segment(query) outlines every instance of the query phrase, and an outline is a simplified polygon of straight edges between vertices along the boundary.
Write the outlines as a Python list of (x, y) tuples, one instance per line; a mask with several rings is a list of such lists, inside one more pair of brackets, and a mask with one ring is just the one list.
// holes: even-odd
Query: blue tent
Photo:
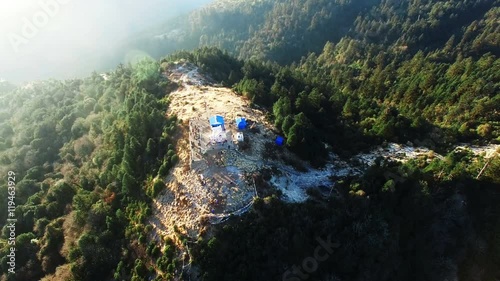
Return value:
[(281, 146), (283, 146), (285, 142), (285, 139), (283, 137), (279, 136), (277, 136), (275, 141), (276, 145)]
[(236, 125), (239, 130), (241, 130), (245, 129), (247, 125), (246, 120), (244, 117), (237, 117), (236, 120)]
[(209, 120), (211, 127), (216, 127), (220, 126), (224, 127), (224, 119), (221, 115), (210, 116)]

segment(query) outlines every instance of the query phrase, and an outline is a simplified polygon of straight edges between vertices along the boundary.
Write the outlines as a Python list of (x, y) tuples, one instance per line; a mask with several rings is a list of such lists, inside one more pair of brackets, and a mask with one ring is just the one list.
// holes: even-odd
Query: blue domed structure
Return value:
[(236, 120), (236, 125), (239, 131), (240, 130), (244, 130), (247, 126), (246, 118), (242, 117), (237, 117)]

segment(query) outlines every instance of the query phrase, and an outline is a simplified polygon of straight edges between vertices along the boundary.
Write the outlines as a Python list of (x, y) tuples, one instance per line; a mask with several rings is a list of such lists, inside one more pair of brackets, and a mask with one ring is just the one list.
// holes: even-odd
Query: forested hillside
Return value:
[(237, 92), (245, 96), (256, 104), (267, 108), (273, 113), (272, 118), (276, 127), (287, 137), (287, 146), (305, 158), (321, 162), (321, 155), (325, 156), (323, 143), (329, 144), (333, 151), (342, 154), (353, 153), (384, 141), (409, 142), (446, 152), (450, 145), (462, 142), (474, 142), (479, 144), (500, 142), (500, 115), (498, 111), (500, 104), (500, 62), (495, 56), (488, 53), (478, 58), (458, 58), (453, 63), (439, 62), (419, 52), (410, 59), (399, 64), (396, 59), (390, 60), (387, 55), (380, 53), (375, 57), (361, 59), (347, 63), (337, 62), (343, 57), (336, 50), (350, 46), (352, 42), (343, 41), (336, 46), (328, 42), (320, 56), (312, 54), (296, 65), (282, 67), (275, 63), (252, 60), (239, 61), (215, 49), (204, 48), (191, 53), (176, 53), (171, 58), (186, 58), (196, 63), (217, 80), (234, 87)]
[[(338, 50), (356, 43), (344, 41), (335, 46), (329, 43), (319, 56), (311, 55), (298, 66), (280, 67), (261, 76), (255, 73), (245, 73), (245, 78), (234, 86), (237, 90), (258, 99), (266, 99), (267, 106), (273, 106), (276, 127), (281, 128), (287, 137), (291, 134), (290, 130), (297, 121), (291, 123), (292, 119), (302, 114), (306, 123), (310, 123), (320, 133), (318, 137), (336, 147), (360, 149), (352, 145), (387, 140), (399, 142), (409, 141), (436, 149), (451, 143), (466, 141), (486, 142), (493, 141), (498, 142), (500, 116), (499, 112), (500, 62), (494, 55), (486, 54), (477, 59), (473, 58), (458, 58), (452, 63), (438, 62), (420, 52), (407, 61), (400, 63), (381, 52), (374, 57), (341, 63), (337, 61), (353, 56), (339, 54)], [(259, 91), (259, 85), (264, 86)]]
[[(157, 57), (169, 55), (158, 61), (147, 60), (83, 79), (38, 81), (18, 87), (0, 81), (0, 144), (1, 202), (8, 202), (8, 186), (16, 185), (16, 275), (8, 275), (9, 233), (6, 208), (0, 209), (0, 256), (1, 280), (188, 280), (188, 274), (202, 280), (306, 280), (293, 269), (311, 255), (321, 238), (334, 237), (332, 252), (308, 275), (309, 280), (500, 280), (500, 157), (475, 156), (469, 151), (451, 151), (459, 143), (483, 145), (500, 143), (500, 2), (496, 0), (410, 0), (305, 0), (249, 1), (221, 0), (132, 40), (132, 45)], [(166, 116), (169, 92), (178, 86), (161, 75), (172, 62), (184, 59), (194, 64), (215, 82), (228, 87), (268, 112), (267, 117), (286, 140), (285, 147), (317, 167), (325, 166), (333, 152), (345, 158), (385, 142), (409, 143), (435, 150), (445, 157), (430, 155), (403, 163), (379, 160), (363, 176), (336, 178), (327, 195), (311, 188), (309, 202), (298, 204), (283, 204), (276, 195), (255, 199), (251, 212), (216, 226), (193, 242), (177, 236), (189, 251), (182, 260), (173, 240), (164, 240), (162, 248), (148, 239), (152, 226), (145, 224), (151, 213), (151, 201), (165, 186), (163, 180), (178, 159), (174, 148), (179, 123), (175, 116)], [(187, 259), (195, 270), (184, 273)], [(268, 188), (264, 181), (258, 182), (256, 189)], [(7, 174), (16, 174), (8, 183)]]
[(478, 55), (488, 52), (498, 55), (499, 41), (498, 0), (454, 1), (422, 0), (406, 1), (384, 0), (368, 0), (337, 1), (309, 0), (305, 1), (289, 0), (268, 1), (270, 0), (242, 1), (218, 0), (204, 8), (193, 12), (187, 17), (178, 18), (146, 33), (141, 37), (131, 41), (137, 47), (158, 56), (180, 49), (191, 49), (202, 46), (215, 46), (227, 50), (234, 55), (242, 59), (256, 58), (276, 61), (283, 64), (299, 61), (301, 57), (313, 52), (319, 53), (327, 42), (338, 43), (343, 38), (355, 39), (365, 55), (372, 51), (384, 51), (405, 58), (423, 50), (425, 54), (442, 49), (449, 55), (461, 53), (463, 56)]
[[(132, 67), (121, 66), (111, 73), (102, 75), (95, 74), (83, 80), (49, 81), (32, 83), (1, 95), (1, 139), (0, 148), (1, 174), (16, 174), (10, 179), (15, 185), (16, 250), (15, 273), (7, 275), (10, 248), (14, 245), (6, 243), (10, 233), (6, 226), (7, 208), (0, 209), (0, 220), (3, 227), (0, 242), (2, 280), (39, 280), (45, 276), (44, 280), (83, 280), (128, 279), (136, 275), (142, 276), (147, 267), (138, 258), (144, 250), (148, 226), (143, 224), (150, 213), (149, 198), (155, 195), (164, 185), (157, 177), (158, 173), (164, 176), (175, 159), (171, 140), (176, 128), (176, 118), (164, 116), (168, 104), (163, 97), (173, 86), (169, 81), (161, 77), (159, 63), (151, 61), (144, 61)], [(2, 178), (0, 195), (2, 202), (7, 202), (7, 176)]]

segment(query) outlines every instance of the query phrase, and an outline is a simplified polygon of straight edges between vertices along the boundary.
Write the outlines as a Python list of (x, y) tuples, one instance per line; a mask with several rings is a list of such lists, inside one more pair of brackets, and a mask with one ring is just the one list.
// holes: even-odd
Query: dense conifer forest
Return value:
[[(265, 109), (278, 132), (286, 137), (286, 147), (318, 168), (323, 166), (332, 152), (344, 158), (387, 142), (407, 143), (432, 149), (445, 156), (420, 158), (401, 163), (379, 160), (362, 176), (336, 179), (335, 191), (327, 196), (312, 188), (309, 201), (301, 204), (282, 203), (278, 194), (255, 199), (252, 210), (214, 227), (211, 238), (202, 236), (195, 242), (179, 235), (180, 242), (189, 246), (193, 265), (198, 268), (199, 280), (307, 280), (296, 269), (319, 245), (318, 239), (333, 240), (328, 257), (306, 276), (308, 280), (500, 280), (500, 157), (489, 159), (474, 156), (469, 150), (452, 150), (461, 143), (481, 145), (500, 143), (500, 2), (496, 0), (365, 0), (276, 0), (237, 1), (221, 0), (130, 41), (162, 60), (144, 60), (133, 65), (121, 65), (109, 72), (80, 79), (39, 81), (17, 87), (0, 81), (0, 174), (15, 171), (16, 193), (16, 275), (8, 275), (8, 208), (0, 208), (0, 266), (3, 280), (188, 280), (172, 240), (162, 249), (147, 239), (152, 227), (145, 222), (151, 214), (151, 202), (164, 186), (163, 179), (178, 160), (175, 146), (181, 119), (166, 115), (169, 93), (178, 86), (161, 74), (170, 62), (186, 59), (199, 67), (210, 78), (250, 100), (253, 106)], [(7, 178), (2, 176), (0, 202), (8, 202)], [(164, 33), (160, 40), (150, 35)], [(477, 175), (489, 160), (486, 170)]]
[[(167, 105), (165, 95), (175, 86), (161, 77), (158, 62), (145, 61), (133, 67), (119, 66), (115, 71), (104, 76), (95, 73), (88, 78), (77, 80), (35, 82), (2, 95), (2, 131), (1, 154), (2, 172), (15, 171), (16, 189), (16, 249), (16, 275), (3, 275), (8, 280), (38, 280), (53, 273), (58, 266), (65, 266), (53, 280), (102, 280), (113, 277), (119, 279), (140, 274), (144, 266), (139, 265), (131, 272), (128, 266), (133, 265), (143, 246), (148, 229), (144, 222), (150, 212), (149, 199), (157, 193), (158, 174), (164, 175), (175, 161), (172, 139), (175, 133), (177, 122), (175, 116), (164, 116)], [(2, 238), (2, 272), (7, 272), (8, 253), (10, 246)], [(2, 183), (1, 200), (7, 201), (7, 185)], [(7, 220), (7, 208), (2, 208), (0, 215), (2, 222)], [(8, 237), (7, 228), (3, 227), (2, 237)]]

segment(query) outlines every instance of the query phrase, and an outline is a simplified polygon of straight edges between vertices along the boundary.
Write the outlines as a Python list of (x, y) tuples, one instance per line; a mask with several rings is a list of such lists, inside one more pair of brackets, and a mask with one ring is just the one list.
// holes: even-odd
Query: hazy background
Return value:
[[(54, 16), (50, 16), (47, 25), (38, 29), (37, 34), (25, 44), (20, 44), (17, 53), (11, 43), (9, 38), (16, 34), (22, 37), (23, 17), (33, 23), (33, 17), (42, 10), (39, 1), (48, 2), (52, 0), (0, 0), (0, 79), (5, 79), (11, 82), (18, 83), (34, 80), (52, 78), (66, 78), (88, 74), (94, 70), (100, 71), (108, 68), (112, 68), (125, 59), (122, 55), (117, 56), (114, 49), (120, 45), (122, 54), (124, 43), (129, 37), (137, 36), (140, 32), (180, 14), (186, 13), (191, 10), (211, 2), (211, 0), (73, 0), (64, 0), (65, 4), (59, 4), (60, 9)], [(137, 53), (132, 49), (125, 52)]]

